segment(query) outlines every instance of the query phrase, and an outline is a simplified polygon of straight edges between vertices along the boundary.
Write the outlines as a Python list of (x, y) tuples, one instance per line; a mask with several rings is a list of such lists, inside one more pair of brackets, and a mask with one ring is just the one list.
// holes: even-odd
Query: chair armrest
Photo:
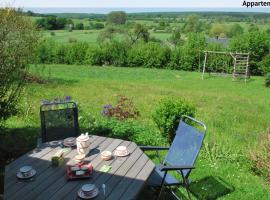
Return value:
[(192, 166), (184, 166), (186, 165), (180, 166), (168, 166), (160, 165), (159, 167), (160, 171), (169, 171), (182, 170), (189, 169), (193, 169), (196, 167)]
[(164, 150), (169, 150), (169, 147), (165, 147), (153, 146), (139, 146), (141, 150), (145, 151), (149, 151)]

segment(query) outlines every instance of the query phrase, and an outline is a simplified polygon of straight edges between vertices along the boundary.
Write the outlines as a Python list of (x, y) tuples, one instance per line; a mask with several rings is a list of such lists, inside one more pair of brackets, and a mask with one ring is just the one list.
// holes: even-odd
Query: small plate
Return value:
[(98, 194), (99, 193), (98, 188), (93, 189), (96, 190), (92, 192), (91, 195), (87, 196), (89, 195), (85, 195), (81, 189), (78, 191), (78, 196), (83, 199), (90, 199), (95, 198)]
[(115, 156), (120, 157), (124, 157), (129, 155), (131, 153), (127, 150), (125, 154), (119, 154), (117, 150), (115, 150), (114, 153)]
[(17, 172), (17, 178), (22, 179), (27, 179), (31, 178), (36, 175), (36, 170), (32, 169), (31, 172), (32, 173), (28, 176), (22, 176), (24, 175), (20, 172), (21, 171)]

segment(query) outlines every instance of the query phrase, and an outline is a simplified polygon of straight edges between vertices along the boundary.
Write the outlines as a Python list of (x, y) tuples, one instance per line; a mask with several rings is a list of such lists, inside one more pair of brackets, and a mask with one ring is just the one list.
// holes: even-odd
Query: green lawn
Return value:
[(253, 149), (258, 137), (269, 128), (270, 110), (270, 90), (264, 87), (264, 79), (260, 77), (252, 77), (250, 83), (234, 82), (228, 77), (211, 77), (201, 80), (201, 74), (196, 72), (187, 72), (166, 70), (134, 68), (80, 66), (54, 65), (38, 66), (38, 70), (32, 66), (31, 71), (55, 81), (45, 84), (28, 84), (21, 100), (21, 111), (19, 115), (8, 120), (6, 125), (10, 128), (22, 129), (26, 127), (38, 130), (39, 124), (39, 108), (41, 99), (51, 99), (68, 95), (72, 96), (79, 103), (80, 109), (91, 114), (97, 118), (101, 117), (100, 113), (104, 104), (114, 102), (117, 95), (121, 94), (133, 99), (135, 104), (141, 112), (140, 121), (155, 131), (156, 127), (151, 118), (151, 114), (160, 99), (168, 96), (187, 99), (197, 106), (197, 118), (205, 122), (208, 128), (205, 144), (197, 162), (196, 167), (191, 176), (192, 180), (202, 180), (206, 177), (219, 177), (228, 183), (235, 190), (229, 194), (220, 198), (228, 200), (246, 199), (270, 199), (270, 193), (263, 179), (251, 172), (247, 154)]
[[(70, 32), (67, 30), (55, 30), (53, 31), (44, 31), (43, 34), (45, 38), (49, 38), (55, 40), (56, 42), (65, 43), (69, 42), (70, 39), (74, 39), (79, 42), (85, 42), (97, 44), (97, 39), (99, 34), (99, 30), (74, 30), (71, 32)], [(53, 37), (50, 32), (54, 32), (55, 34)]]

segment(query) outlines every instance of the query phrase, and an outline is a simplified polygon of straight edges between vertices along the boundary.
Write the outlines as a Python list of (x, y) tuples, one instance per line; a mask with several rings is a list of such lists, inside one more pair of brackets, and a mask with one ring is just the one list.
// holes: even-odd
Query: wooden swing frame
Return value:
[(207, 59), (209, 54), (217, 54), (230, 55), (233, 59), (233, 72), (232, 77), (233, 75), (233, 80), (237, 79), (235, 78), (241, 75), (237, 73), (237, 60), (239, 56), (243, 56), (246, 60), (245, 59), (246, 63), (244, 77), (245, 83), (249, 77), (249, 59), (250, 53), (229, 52), (215, 51), (203, 51), (204, 53), (204, 61), (202, 75), (202, 80), (204, 80), (204, 75), (206, 71), (206, 67)]

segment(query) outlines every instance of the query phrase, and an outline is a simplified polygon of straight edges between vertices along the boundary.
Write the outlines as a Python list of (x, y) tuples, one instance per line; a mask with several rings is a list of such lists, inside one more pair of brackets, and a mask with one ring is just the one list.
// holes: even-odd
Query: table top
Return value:
[[(36, 149), (22, 156), (6, 166), (5, 171), (4, 194), (4, 199), (12, 200), (13, 199), (33, 199), (37, 200), (46, 199), (77, 199), (77, 193), (83, 184), (90, 183), (95, 184), (99, 189), (104, 183), (106, 186), (106, 200), (120, 199), (122, 200), (135, 199), (155, 167), (154, 163), (150, 160), (134, 142), (126, 141), (119, 139), (115, 139), (91, 135), (90, 138), (91, 142), (90, 149), (91, 149), (85, 160), (87, 161), (91, 161), (94, 170), (91, 179), (67, 181), (65, 174), (66, 172), (66, 165), (55, 167), (51, 166), (51, 157), (62, 148), (58, 145), (54, 145), (50, 143), (43, 144), (39, 149)], [(101, 160), (100, 153), (101, 151), (108, 150), (112, 152), (120, 145), (126, 146), (130, 152), (129, 156), (123, 157), (115, 157), (108, 161)], [(33, 179), (27, 181), (23, 181), (16, 178), (16, 174), (20, 167), (25, 165), (31, 165), (37, 172)], [(65, 162), (70, 163), (77, 153), (75, 148), (64, 156)], [(109, 172), (101, 172), (100, 169), (103, 165), (109, 165), (112, 167)], [(104, 195), (100, 194), (94, 199), (104, 199)]]

